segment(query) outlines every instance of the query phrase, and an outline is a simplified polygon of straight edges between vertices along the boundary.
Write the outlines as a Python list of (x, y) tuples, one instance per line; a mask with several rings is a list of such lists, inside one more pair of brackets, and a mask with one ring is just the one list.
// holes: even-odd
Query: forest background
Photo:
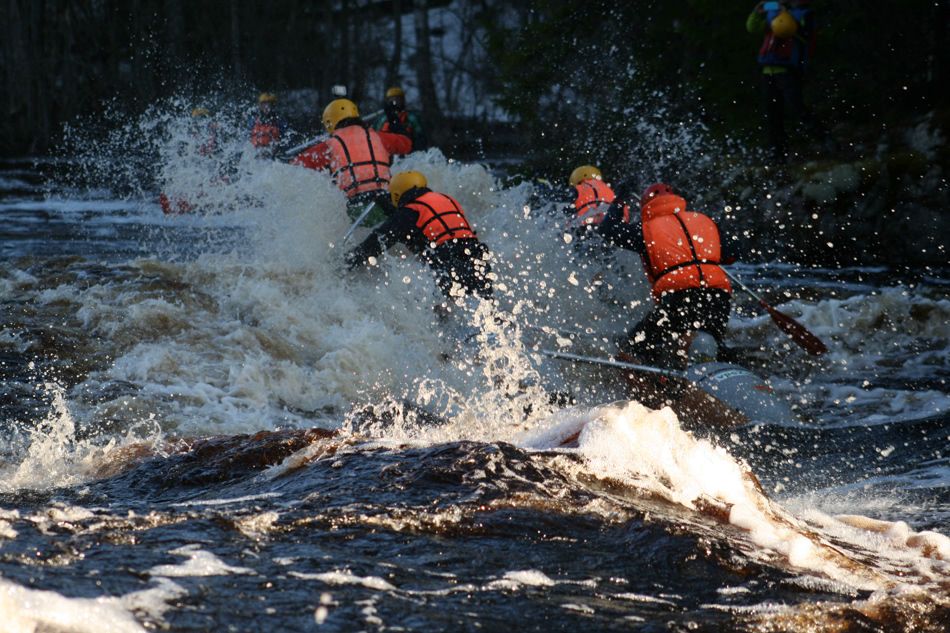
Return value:
[[(363, 111), (377, 109), (387, 86), (400, 84), (407, 88), (411, 108), (421, 111), (430, 139), (449, 157), (519, 154), (541, 171), (564, 171), (580, 161), (612, 166), (614, 171), (635, 169), (651, 134), (689, 124), (735, 151), (761, 146), (763, 138), (756, 55), (762, 37), (746, 33), (745, 22), (755, 3), (708, 0), (386, 0), (8, 0), (0, 5), (0, 156), (37, 156), (54, 152), (64, 123), (108, 126), (101, 113), (135, 116), (162, 100), (178, 104), (184, 113), (214, 95), (251, 110), (260, 91), (277, 92), (286, 114), (299, 131), (318, 130), (321, 109), (333, 97), (332, 86), (342, 86)], [(945, 122), (950, 81), (950, 3), (940, 0), (814, 0), (811, 4), (820, 25), (815, 56), (809, 70), (806, 99), (840, 139), (870, 135), (927, 113)]]

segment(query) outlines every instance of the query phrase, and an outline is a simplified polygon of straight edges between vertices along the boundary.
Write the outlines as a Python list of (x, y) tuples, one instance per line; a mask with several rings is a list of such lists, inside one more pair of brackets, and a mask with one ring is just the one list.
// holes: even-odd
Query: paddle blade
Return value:
[(759, 302), (768, 312), (770, 316), (780, 329), (789, 336), (810, 355), (817, 356), (827, 353), (827, 348), (823, 342), (799, 323), (789, 316), (777, 310), (763, 300)]

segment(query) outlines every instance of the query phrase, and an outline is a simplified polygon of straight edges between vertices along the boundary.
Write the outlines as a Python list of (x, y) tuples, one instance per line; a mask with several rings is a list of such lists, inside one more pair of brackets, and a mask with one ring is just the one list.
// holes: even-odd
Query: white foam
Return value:
[(14, 521), (20, 518), (20, 514), (18, 510), (15, 509), (11, 510), (0, 508), (0, 538), (4, 538), (9, 540), (13, 540), (18, 536), (18, 532), (12, 527)]
[(260, 499), (267, 499), (281, 497), (283, 493), (260, 493), (262, 494), (249, 495), (240, 497), (224, 499), (217, 499), (201, 500), (173, 503), (172, 506), (184, 507), (195, 506), (215, 506), (228, 505), (238, 503), (243, 503)]
[(615, 598), (637, 602), (662, 604), (671, 606), (675, 606), (677, 603), (668, 599), (655, 596), (626, 592), (615, 594)]
[[(770, 381), (777, 392), (787, 397), (801, 399), (803, 404), (821, 413), (830, 423), (838, 425), (871, 425), (943, 415), (950, 409), (950, 394), (937, 389), (919, 390), (911, 388), (874, 386), (878, 382), (892, 377), (902, 380), (926, 379), (933, 375), (933, 367), (950, 365), (950, 299), (945, 298), (945, 291), (923, 285), (882, 287), (869, 293), (857, 293), (844, 299), (830, 298), (814, 303), (793, 300), (778, 307), (797, 320), (829, 346), (829, 353), (820, 359), (822, 375), (820, 380), (795, 381), (781, 377), (771, 377)], [(757, 342), (772, 337), (777, 345), (788, 345), (769, 317), (763, 316), (753, 319), (738, 319), (734, 315), (729, 324), (731, 335), (745, 342)], [(892, 361), (895, 357), (903, 360), (898, 366)]]
[[(722, 448), (694, 437), (681, 429), (671, 410), (652, 411), (635, 402), (621, 402), (590, 409), (578, 408), (574, 418), (563, 412), (537, 429), (517, 436), (516, 443), (529, 448), (550, 450), (563, 438), (573, 435), (582, 424), (577, 449), (568, 449), (584, 457), (584, 471), (660, 496), (685, 508), (702, 512), (712, 505), (716, 517), (727, 511), (728, 523), (745, 531), (758, 548), (757, 556), (769, 561), (777, 554), (790, 566), (851, 588), (874, 590), (909, 582), (929, 582), (950, 575), (947, 556), (950, 552), (950, 538), (934, 532), (915, 533), (900, 522), (886, 524), (877, 544), (865, 536), (847, 535), (840, 527), (823, 534), (770, 501), (760, 489), (746, 466), (737, 461)], [(852, 557), (830, 546), (828, 539), (848, 537), (858, 551), (873, 550), (881, 557), (875, 566), (856, 556)]]
[(0, 467), (0, 491), (12, 491), (22, 489), (39, 489), (62, 486), (67, 487), (89, 480), (113, 459), (121, 459), (123, 447), (141, 442), (142, 438), (137, 435), (140, 430), (147, 440), (159, 442), (161, 437), (142, 427), (151, 425), (134, 424), (123, 438), (114, 438), (103, 444), (87, 439), (77, 439), (76, 432), (78, 425), (73, 409), (75, 405), (67, 399), (64, 389), (56, 383), (46, 383), (46, 390), (52, 397), (52, 408), (41, 422), (25, 429), (24, 433), (30, 440), (18, 463)]
[(84, 598), (69, 598), (56, 592), (25, 588), (0, 577), (0, 633), (33, 633), (37, 631), (68, 631), (72, 633), (144, 633), (146, 630), (131, 613), (142, 612), (158, 620), (169, 608), (168, 602), (187, 594), (181, 587), (170, 581), (160, 580), (155, 587), (118, 597)]
[(200, 545), (194, 544), (180, 547), (170, 551), (170, 554), (187, 557), (186, 561), (177, 565), (157, 565), (146, 572), (151, 576), (172, 577), (202, 577), (235, 574), (256, 574), (253, 569), (228, 565), (212, 553), (200, 549)]
[(520, 571), (509, 571), (504, 574), (504, 579), (508, 580), (521, 585), (542, 587), (549, 586), (553, 586), (557, 583), (541, 571), (535, 570), (524, 570)]
[(0, 491), (12, 491), (24, 488), (42, 488), (60, 485), (66, 486), (81, 482), (89, 475), (83, 460), (91, 454), (89, 447), (75, 441), (75, 421), (72, 415), (63, 389), (58, 385), (50, 383), (46, 385), (48, 391), (53, 394), (52, 408), (42, 422), (35, 428), (29, 429), (32, 440), (27, 454), (12, 472), (6, 472), (0, 479)]
[[(440, 414), (459, 407), (459, 401), (472, 405), (472, 388), (485, 397), (481, 409), (497, 410), (493, 382), (437, 360), (443, 349), (429, 306), (439, 299), (430, 270), (395, 248), (374, 269), (345, 273), (338, 270), (343, 249), (338, 243), (348, 224), (339, 192), (319, 173), (275, 163), (241, 165), (247, 169), (239, 182), (214, 192), (236, 198), (253, 193), (258, 205), (236, 205), (229, 217), (249, 238), (238, 253), (205, 254), (186, 266), (143, 260), (137, 265), (189, 285), (215, 302), (213, 311), (203, 309), (208, 303), (173, 303), (159, 299), (137, 300), (134, 295), (84, 292), (84, 320), (108, 340), (128, 345), (107, 373), (91, 377), (90, 384), (118, 379), (147, 384), (142, 397), (152, 396), (164, 428), (182, 434), (249, 431), (306, 423), (302, 416), (274, 411), (282, 404), (294, 410), (344, 409), (353, 401), (371, 401), (387, 393), (411, 397), (424, 388), (438, 393)], [(572, 311), (607, 320), (618, 311), (580, 289), (576, 297), (560, 288), (561, 264), (547, 255), (527, 255), (531, 244), (542, 254), (555, 234), (533, 219), (512, 212), (523, 207), (527, 189), (502, 190), (484, 166), (449, 162), (435, 149), (398, 160), (395, 169), (423, 169), (434, 189), (456, 196), (495, 254), (494, 263), (506, 308), (521, 310), (521, 318), (545, 312), (558, 319)], [(511, 368), (524, 352), (511, 345), (503, 349)], [(509, 409), (526, 408), (521, 401)], [(172, 398), (179, 407), (162, 402)]]
[(236, 526), (242, 533), (251, 538), (258, 539), (270, 533), (279, 518), (278, 512), (265, 512), (242, 518), (235, 521)]
[(697, 499), (704, 495), (734, 504), (745, 500), (748, 487), (744, 478), (745, 470), (724, 450), (705, 440), (697, 440), (681, 429), (674, 413), (668, 408), (653, 412), (635, 401), (624, 405), (598, 408), (600, 415), (584, 427), (579, 439), (579, 451), (586, 457), (588, 466), (597, 474), (612, 477), (619, 476), (662, 495), (672, 501), (693, 508)]
[(568, 610), (575, 611), (585, 614), (594, 614), (595, 610), (591, 607), (587, 605), (571, 603), (566, 603), (559, 605), (563, 608)]
[(336, 571), (320, 573), (307, 573), (291, 571), (288, 575), (305, 580), (316, 580), (331, 585), (358, 585), (380, 591), (395, 591), (396, 587), (384, 579), (374, 576), (361, 577), (345, 571)]
[[(607, 398), (601, 374), (584, 371), (572, 375), (584, 406), (559, 412), (542, 400), (537, 362), (518, 339), (523, 333), (500, 324), (480, 305), (474, 316), (482, 335), (474, 355), (440, 360), (450, 350), (430, 307), (441, 300), (430, 270), (399, 246), (379, 258), (379, 265), (351, 273), (342, 269), (342, 253), (368, 233), (362, 228), (346, 246), (340, 242), (350, 223), (341, 194), (324, 175), (277, 162), (257, 161), (246, 151), (231, 185), (207, 186), (211, 165), (202, 155), (178, 155), (178, 142), (188, 140), (187, 123), (165, 116), (143, 131), (171, 124), (159, 176), (186, 195), (202, 193), (208, 209), (192, 216), (164, 217), (154, 205), (145, 211), (157, 225), (207, 232), (207, 248), (197, 255), (186, 248), (129, 263), (144, 284), (104, 281), (45, 289), (31, 272), (10, 269), (0, 287), (40, 306), (68, 305), (114, 363), (90, 375), (76, 390), (96, 394), (105, 384), (126, 381), (138, 391), (107, 401), (71, 401), (58, 385), (47, 385), (54, 405), (15, 466), (3, 468), (1, 490), (75, 485), (95, 475), (97, 466), (125, 442), (125, 431), (140, 424), (157, 442), (168, 433), (179, 437), (321, 425), (339, 427), (351, 406), (405, 397), (449, 418), (448, 425), (430, 430), (398, 422), (382, 440), (432, 442), (459, 440), (510, 441), (533, 448), (549, 450), (580, 431), (578, 450), (591, 473), (624, 481), (692, 509), (708, 498), (731, 508), (730, 517), (764, 549), (775, 549), (794, 566), (824, 571), (820, 547), (763, 510), (767, 501), (748, 484), (745, 467), (721, 449), (682, 432), (672, 414), (628, 406), (589, 408)], [(635, 255), (619, 252), (617, 268), (606, 269), (576, 258), (564, 239), (563, 218), (528, 204), (528, 184), (505, 190), (485, 166), (450, 162), (436, 149), (395, 160), (394, 170), (423, 170), (433, 188), (456, 197), (492, 253), (501, 313), (514, 315), (518, 325), (549, 326), (549, 335), (567, 326), (595, 334), (592, 341), (558, 334), (559, 345), (597, 348), (595, 355), (612, 354), (611, 339), (649, 309), (646, 282)], [(900, 287), (848, 298), (781, 305), (832, 346), (820, 369), (829, 378), (863, 372), (876, 376), (895, 345), (912, 350), (920, 340), (939, 341), (894, 371), (898, 377), (928, 376), (932, 365), (947, 365), (950, 302), (918, 288)], [(771, 378), (780, 392), (801, 395), (820, 409), (866, 407), (881, 412), (861, 424), (945, 412), (950, 403), (947, 394), (820, 383), (812, 386)], [(127, 427), (104, 448), (76, 439), (76, 428), (93, 428), (102, 420), (121, 420)], [(730, 322), (737, 336), (784, 342), (768, 316)], [(265, 474), (274, 477), (302, 464), (321, 449), (308, 447)], [(23, 351), (29, 343), (2, 331), (0, 342)], [(216, 242), (215, 229), (235, 229), (233, 241)], [(614, 284), (596, 284), (598, 273)], [(183, 566), (163, 566), (179, 574)]]

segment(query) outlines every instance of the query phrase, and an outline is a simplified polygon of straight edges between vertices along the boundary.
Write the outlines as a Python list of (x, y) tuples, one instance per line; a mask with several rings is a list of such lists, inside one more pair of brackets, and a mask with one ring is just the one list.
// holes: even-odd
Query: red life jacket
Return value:
[(206, 140), (202, 143), (198, 150), (199, 154), (206, 155), (210, 155), (214, 154), (216, 147), (216, 140), (213, 135)]
[(419, 216), (416, 224), (422, 231), (428, 240), (430, 247), (435, 247), (451, 239), (470, 238), (476, 238), (475, 234), (467, 220), (462, 209), (454, 198), (444, 194), (431, 191), (420, 196), (405, 206), (418, 212)]
[(160, 204), (162, 209), (165, 214), (183, 214), (195, 211), (198, 207), (197, 205), (188, 201), (181, 197), (177, 196), (168, 197), (165, 193), (161, 193), (159, 197)]
[[(589, 178), (575, 186), (578, 194), (574, 204), (575, 214), (569, 224), (573, 224), (586, 213), (592, 213), (587, 217), (581, 222), (586, 225), (602, 223), (608, 206), (615, 198), (615, 194), (607, 184), (594, 178)], [(629, 222), (629, 208), (624, 204), (623, 222)], [(602, 205), (601, 211), (596, 211), (597, 207)]]
[(251, 131), (251, 141), (254, 146), (258, 148), (265, 147), (280, 140), (280, 133), (276, 122), (263, 122), (259, 117), (255, 119), (254, 125)]
[(716, 288), (732, 292), (728, 278), (719, 266), (721, 247), (719, 232), (714, 222), (702, 213), (686, 212), (686, 203), (683, 198), (673, 195), (664, 195), (656, 198), (642, 208), (643, 232), (647, 255), (644, 262), (652, 287), (652, 294), (656, 300), (664, 293), (692, 288)]
[(352, 125), (337, 130), (326, 142), (329, 152), (329, 160), (332, 177), (347, 197), (351, 197), (359, 193), (387, 189), (390, 179), (390, 156), (378, 134), (359, 125)]

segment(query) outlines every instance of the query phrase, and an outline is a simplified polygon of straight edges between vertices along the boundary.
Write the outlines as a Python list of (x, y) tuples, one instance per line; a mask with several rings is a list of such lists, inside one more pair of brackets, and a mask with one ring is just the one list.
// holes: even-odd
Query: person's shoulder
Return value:
[(400, 200), (400, 209), (420, 200), (424, 196), (428, 194), (435, 194), (441, 196), (445, 194), (440, 194), (427, 187), (413, 187), (403, 193), (403, 194)]
[(384, 144), (389, 145), (400, 142), (400, 140), (406, 137), (402, 135), (388, 131), (378, 130), (374, 128), (368, 128), (370, 133), (380, 139)]
[(334, 132), (334, 136), (338, 132), (350, 128), (356, 128), (371, 129), (371, 125), (368, 123), (357, 117), (350, 117), (340, 120), (337, 124)]
[(331, 151), (326, 141), (321, 141), (305, 150), (290, 161), (290, 164), (305, 166), (311, 168), (316, 168), (324, 162)]
[(411, 140), (407, 135), (386, 131), (372, 131), (378, 135), (389, 148), (389, 151), (399, 153), (406, 153), (410, 151), (412, 144)]
[(313, 153), (324, 152), (328, 150), (330, 146), (329, 142), (335, 138), (333, 135), (331, 135), (315, 143), (305, 150), (306, 153)]
[(445, 200), (451, 201), (456, 206), (460, 209), (462, 209), (461, 205), (456, 198), (448, 194), (428, 190), (433, 194)]

